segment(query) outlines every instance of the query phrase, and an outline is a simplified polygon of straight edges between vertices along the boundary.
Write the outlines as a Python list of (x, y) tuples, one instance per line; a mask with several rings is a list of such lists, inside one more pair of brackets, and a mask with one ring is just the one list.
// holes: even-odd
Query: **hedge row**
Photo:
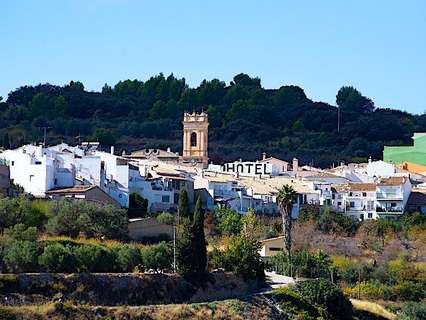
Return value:
[(172, 255), (171, 248), (165, 242), (155, 245), (141, 248), (128, 244), (117, 246), (110, 248), (100, 245), (53, 242), (40, 246), (37, 242), (21, 240), (16, 240), (3, 247), (2, 254), (2, 259), (3, 269), (8, 272), (62, 272), (66, 273), (81, 272), (121, 272), (146, 271), (150, 270), (156, 272), (166, 271), (172, 269)]

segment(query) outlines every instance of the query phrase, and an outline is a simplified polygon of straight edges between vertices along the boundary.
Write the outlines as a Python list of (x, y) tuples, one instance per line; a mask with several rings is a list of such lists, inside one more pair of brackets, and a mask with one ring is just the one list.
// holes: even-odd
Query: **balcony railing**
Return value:
[(403, 208), (399, 207), (387, 208), (380, 207), (376, 207), (376, 212), (381, 213), (401, 213), (403, 212)]
[(376, 195), (377, 199), (401, 199), (403, 198), (403, 194), (401, 193), (379, 193), (379, 191)]

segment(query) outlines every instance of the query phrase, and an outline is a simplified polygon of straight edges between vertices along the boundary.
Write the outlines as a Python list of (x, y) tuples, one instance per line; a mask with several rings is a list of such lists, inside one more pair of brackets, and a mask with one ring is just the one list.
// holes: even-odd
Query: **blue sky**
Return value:
[(300, 85), (311, 99), (335, 104), (335, 95), (342, 85), (352, 85), (374, 100), (377, 106), (402, 109), (415, 113), (426, 112), (426, 1), (361, 0), (287, 1), (217, 1), (67, 0), (5, 0), (0, 2), (0, 95), (6, 97), (8, 92), (22, 85), (48, 82), (61, 85), (73, 80), (82, 81), (88, 90), (100, 90), (104, 83), (113, 84), (124, 79), (145, 79), (160, 72), (186, 78), (189, 85), (196, 86), (204, 79), (220, 78), (228, 83), (236, 73), (243, 72), (260, 77), (265, 88), (274, 88), (288, 84)]

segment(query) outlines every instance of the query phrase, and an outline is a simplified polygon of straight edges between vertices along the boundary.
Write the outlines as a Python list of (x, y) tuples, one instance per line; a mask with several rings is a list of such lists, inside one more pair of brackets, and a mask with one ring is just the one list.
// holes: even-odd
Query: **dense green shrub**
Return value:
[(353, 298), (357, 298), (373, 300), (383, 299), (384, 300), (390, 300), (395, 298), (394, 293), (391, 286), (381, 283), (377, 281), (363, 281), (350, 288), (346, 288), (345, 293), (349, 296)]
[(426, 289), (424, 284), (422, 283), (415, 282), (409, 281), (403, 281), (393, 286), (394, 295), (396, 296), (398, 300), (411, 301), (419, 301), (424, 298), (426, 298)]
[(238, 235), (241, 233), (243, 226), (243, 216), (237, 212), (227, 207), (223, 207), (215, 210), (216, 219), (218, 224), (217, 229), (219, 233), (227, 235)]
[(37, 255), (38, 251), (37, 244), (31, 241), (13, 241), (4, 249), (3, 256), (3, 261), (7, 268), (11, 272), (33, 272), (37, 270)]
[(399, 314), (397, 319), (400, 320), (422, 320), (426, 319), (426, 304), (422, 302), (417, 303), (411, 302), (404, 304)]
[(115, 258), (113, 253), (110, 249), (98, 246), (92, 245), (81, 245), (73, 248), (73, 254), (76, 260), (76, 271), (81, 272), (110, 272), (114, 271)]
[(161, 242), (160, 244), (147, 247), (141, 249), (141, 254), (142, 264), (145, 270), (153, 270), (157, 272), (167, 270), (171, 270), (172, 265), (173, 261), (173, 257), (171, 249), (165, 242)]
[(291, 254), (291, 263), (288, 255), (284, 252), (280, 252), (276, 255), (270, 258), (268, 262), (269, 268), (279, 274), (290, 276), (317, 278), (321, 277), (324, 278), (330, 278), (331, 274), (331, 262), (329, 256), (322, 251), (319, 251), (315, 253), (311, 253), (307, 251), (298, 251)]
[(275, 290), (272, 294), (276, 302), (279, 303), (280, 307), (287, 317), (285, 318), (292, 319), (315, 320), (320, 319), (324, 319), (320, 317), (325, 315), (325, 311), (323, 307), (315, 306), (310, 303), (301, 296), (290, 287), (282, 287)]
[(5, 239), (3, 240), (11, 239), (21, 241), (26, 241), (35, 242), (37, 239), (37, 228), (33, 227), (27, 227), (26, 225), (22, 224), (17, 224), (12, 227), (8, 228), (4, 230), (4, 235)]
[(243, 236), (238, 236), (233, 238), (232, 243), (224, 251), (216, 249), (210, 252), (210, 268), (222, 268), (227, 271), (231, 271), (247, 280), (250, 279), (255, 279), (263, 282), (265, 278), (264, 271), (264, 264), (259, 254), (260, 244), (256, 240), (247, 238)]
[(125, 210), (118, 209), (111, 205), (107, 205), (100, 207), (85, 201), (64, 199), (59, 202), (57, 206), (52, 207), (52, 215), (47, 224), (47, 230), (50, 234), (57, 235), (65, 235), (71, 237), (76, 237), (81, 233), (88, 237), (95, 237), (116, 238), (120, 239), (125, 237), (127, 233), (127, 226), (128, 220)]
[(136, 266), (140, 264), (141, 262), (141, 257), (140, 253), (138, 249), (132, 246), (128, 245), (122, 245), (122, 246), (115, 248), (116, 262), (116, 264), (118, 271), (125, 272), (132, 272)]
[(76, 260), (73, 254), (72, 247), (70, 246), (64, 246), (58, 243), (53, 243), (55, 244), (50, 244), (45, 247), (43, 253), (39, 256), (38, 260), (40, 265), (44, 271), (51, 272), (76, 272)]
[(327, 206), (321, 208), (317, 206), (313, 205), (306, 205), (301, 208), (301, 212), (298, 220), (300, 223), (304, 223), (308, 221), (314, 221), (317, 230), (319, 230), (325, 233), (333, 233), (345, 235), (352, 235), (357, 229), (359, 225), (358, 221), (346, 215), (337, 212), (333, 210)]
[(157, 217), (157, 221), (161, 223), (169, 225), (173, 225), (174, 221), (174, 215), (171, 214), (167, 212), (161, 212)]
[(351, 319), (353, 313), (352, 306), (349, 300), (344, 296), (342, 292), (338, 287), (327, 280), (323, 279), (309, 279), (296, 284), (295, 289), (300, 295), (310, 303), (323, 306), (329, 313), (337, 319), (343, 319), (341, 320)]

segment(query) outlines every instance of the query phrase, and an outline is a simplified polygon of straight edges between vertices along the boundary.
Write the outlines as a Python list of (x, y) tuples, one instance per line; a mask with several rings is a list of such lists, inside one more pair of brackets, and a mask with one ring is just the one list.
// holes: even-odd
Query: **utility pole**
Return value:
[(337, 121), (337, 132), (340, 133), (340, 106), (338, 106), (337, 115), (338, 120)]
[(176, 273), (176, 225), (174, 221), (173, 226), (173, 272)]
[(43, 147), (46, 147), (46, 141), (47, 129), (51, 129), (51, 127), (44, 126), (42, 127), (43, 131)]

